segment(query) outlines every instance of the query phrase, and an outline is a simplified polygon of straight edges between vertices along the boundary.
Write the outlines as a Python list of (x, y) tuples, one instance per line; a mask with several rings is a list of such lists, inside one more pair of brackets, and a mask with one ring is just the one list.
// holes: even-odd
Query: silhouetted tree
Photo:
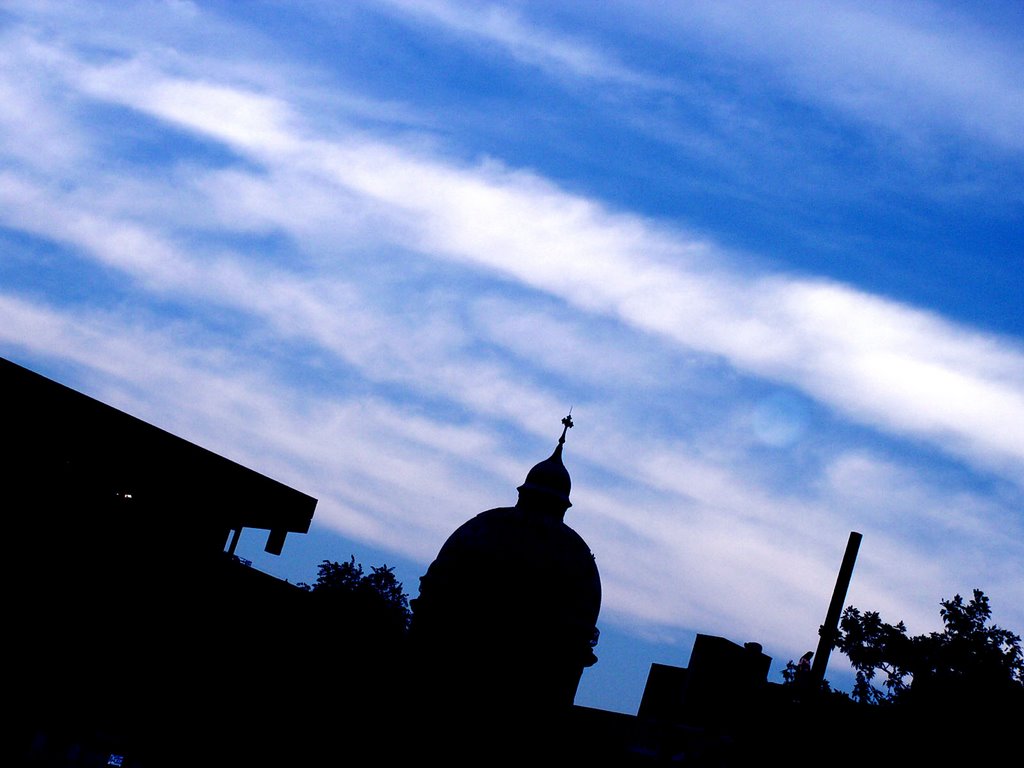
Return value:
[(985, 594), (976, 588), (970, 601), (958, 596), (940, 602), (944, 630), (911, 637), (904, 623), (888, 624), (877, 613), (848, 606), (841, 616), (835, 647), (849, 658), (857, 674), (851, 695), (829, 692), (827, 681), (819, 691), (799, 691), (797, 665), (791, 661), (783, 672), (784, 690), (795, 692), (783, 700), (788, 705), (768, 712), (768, 722), (778, 728), (778, 714), (803, 724), (799, 739), (785, 739), (783, 756), (787, 765), (820, 765), (825, 754), (831, 766), (850, 765), (863, 766), (866, 759), (862, 749), (853, 748), (839, 756), (836, 751), (839, 744), (850, 744), (849, 733), (870, 734), (871, 753), (886, 765), (976, 765), (986, 755), (1019, 752), (1020, 713), (1024, 711), (1024, 663), (1019, 635), (991, 623), (991, 607)]
[[(951, 599), (941, 601), (944, 631), (909, 637), (903, 621), (893, 625), (883, 622), (876, 611), (862, 612), (852, 606), (846, 608), (841, 618), (837, 648), (848, 656), (856, 672), (856, 681), (852, 694), (853, 698), (864, 703), (887, 704), (915, 700), (962, 700), (969, 698), (1001, 701), (1008, 698), (1019, 699), (1024, 693), (1024, 658), (1019, 635), (990, 623), (991, 611), (988, 597), (979, 589), (974, 589), (972, 600), (966, 601), (958, 594)], [(882, 689), (871, 683), (879, 672), (885, 674)]]
[(394, 569), (384, 565), (371, 568), (369, 573), (365, 573), (361, 564), (356, 563), (354, 555), (349, 560), (341, 563), (325, 560), (319, 564), (317, 580), (311, 585), (303, 582), (297, 586), (312, 593), (324, 604), (328, 604), (348, 623), (366, 635), (394, 640), (404, 635), (408, 627), (411, 614), (407, 595), (394, 573)]
[(308, 591), (333, 591), (339, 593), (353, 593), (358, 589), (363, 577), (363, 570), (362, 565), (356, 563), (353, 554), (348, 562), (341, 563), (323, 560), (318, 567), (318, 574), (317, 579), (312, 586), (304, 582), (300, 582), (298, 586)]
[(352, 555), (348, 561), (321, 561), (315, 582), (296, 585), (308, 594), (305, 635), (322, 648), (309, 691), (301, 739), (303, 754), (291, 764), (368, 764), (370, 760), (389, 762), (385, 758), (397, 748), (380, 729), (387, 720), (405, 720), (406, 636), (411, 613), (407, 597), (392, 568), (385, 565), (364, 570)]

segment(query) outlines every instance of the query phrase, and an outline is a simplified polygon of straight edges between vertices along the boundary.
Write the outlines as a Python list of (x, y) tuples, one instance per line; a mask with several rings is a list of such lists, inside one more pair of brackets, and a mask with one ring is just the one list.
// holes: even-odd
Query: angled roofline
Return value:
[[(6, 444), (16, 440), (23, 455), (60, 456), (79, 463), (101, 482), (124, 484), (117, 492), (148, 494), (149, 507), (167, 515), (172, 524), (189, 524), (191, 517), (202, 524), (217, 524), (226, 529), (256, 528), (270, 530), (282, 543), (286, 532), (308, 533), (318, 500), (280, 482), (26, 368), (0, 356), (0, 411), (5, 425), (0, 437)], [(48, 469), (42, 465), (33, 475), (45, 481)]]

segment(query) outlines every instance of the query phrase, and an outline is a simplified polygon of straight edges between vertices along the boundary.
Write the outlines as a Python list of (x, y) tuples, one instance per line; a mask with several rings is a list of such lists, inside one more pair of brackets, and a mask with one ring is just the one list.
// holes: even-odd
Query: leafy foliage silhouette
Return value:
[[(841, 618), (836, 647), (847, 656), (856, 671), (856, 682), (851, 695), (856, 701), (872, 704), (891, 704), (914, 701), (980, 698), (989, 700), (1020, 699), (1024, 694), (1024, 659), (1019, 635), (991, 623), (990, 599), (978, 588), (969, 601), (958, 594), (951, 599), (940, 601), (944, 631), (909, 637), (903, 621), (893, 625), (883, 622), (877, 612), (847, 607)], [(880, 673), (885, 674), (881, 689), (872, 683)]]
[(323, 560), (318, 567), (318, 577), (312, 585), (301, 581), (298, 586), (332, 608), (362, 633), (394, 640), (404, 636), (408, 628), (411, 615), (408, 598), (401, 583), (394, 574), (394, 569), (385, 565), (371, 567), (370, 572), (366, 573), (353, 554), (348, 561), (342, 562)]
[(813, 691), (796, 663), (790, 661), (783, 673), (786, 701), (793, 706), (787, 717), (800, 717), (805, 726), (801, 740), (787, 743), (788, 765), (820, 765), (826, 753), (832, 765), (864, 766), (866, 758), (860, 749), (836, 756), (835, 747), (849, 739), (849, 733), (871, 734), (872, 752), (887, 765), (977, 765), (981, 754), (1019, 753), (1020, 712), (1024, 712), (1024, 659), (1019, 635), (992, 623), (991, 601), (977, 588), (968, 600), (959, 595), (940, 601), (943, 631), (911, 636), (902, 621), (892, 625), (883, 621), (878, 612), (846, 607), (834, 636), (835, 648), (847, 656), (856, 671), (856, 682), (850, 694), (830, 690), (827, 681)]

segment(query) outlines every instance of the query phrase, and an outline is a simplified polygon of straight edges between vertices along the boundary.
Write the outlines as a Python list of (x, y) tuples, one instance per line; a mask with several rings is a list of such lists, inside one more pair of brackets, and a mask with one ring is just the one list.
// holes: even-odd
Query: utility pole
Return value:
[(846, 550), (838, 576), (825, 622), (819, 631), (820, 635), (818, 646), (813, 661), (810, 678), (811, 690), (818, 691), (823, 681), (830, 654), (833, 647), (843, 606), (851, 579), (854, 565), (862, 537), (861, 533), (851, 531)]

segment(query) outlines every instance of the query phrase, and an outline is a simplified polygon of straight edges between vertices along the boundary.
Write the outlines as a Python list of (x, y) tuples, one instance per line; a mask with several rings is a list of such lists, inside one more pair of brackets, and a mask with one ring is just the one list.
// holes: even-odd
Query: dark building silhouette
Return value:
[(561, 458), (567, 429), (573, 425), (568, 416), (553, 455), (531, 468), (519, 490), (517, 505), (483, 511), (453, 532), (421, 579), (419, 597), (412, 602), (411, 638), (422, 703), (419, 716), (445, 749), (493, 740), (521, 746), (563, 721), (570, 714), (582, 670), (596, 662), (597, 623), (601, 597), (600, 578), (594, 557), (586, 543), (563, 519), (569, 506), (570, 478)]
[(250, 567), (229, 552), (243, 527), (267, 530), (267, 551), (279, 553), (288, 533), (307, 533), (317, 501), (278, 482), (10, 362), (0, 359), (3, 459), (0, 468), (9, 584), (5, 609), (9, 652), (5, 688), (12, 706), (7, 717), (17, 745), (12, 765), (106, 765), (108, 759), (128, 766), (243, 764), (241, 756), (259, 745), (272, 748), (267, 736), (296, 728), (279, 702), (295, 697), (302, 677), (295, 673), (309, 649), (308, 618), (299, 588)]
[(752, 728), (762, 718), (769, 690), (767, 679), (771, 658), (764, 654), (759, 643), (749, 642), (741, 646), (721, 637), (697, 634), (687, 668), (656, 663), (652, 664), (637, 715), (631, 751), (635, 758), (643, 757), (653, 762), (686, 762), (699, 765), (706, 764), (741, 765), (738, 750), (746, 747)]
[(747, 643), (742, 646), (720, 637), (698, 634), (695, 639), (688, 667), (683, 668), (653, 663), (637, 715), (642, 718), (702, 725), (743, 719), (750, 702), (759, 694), (767, 679), (771, 658), (764, 654), (759, 643)]

